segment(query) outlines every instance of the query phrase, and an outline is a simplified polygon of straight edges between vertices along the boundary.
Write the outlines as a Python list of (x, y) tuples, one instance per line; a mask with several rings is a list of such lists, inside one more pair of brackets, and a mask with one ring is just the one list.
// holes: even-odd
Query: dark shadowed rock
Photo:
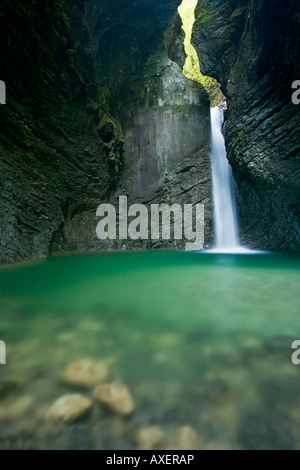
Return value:
[(0, 400), (10, 396), (20, 391), (21, 390), (21, 386), (17, 382), (11, 381), (2, 381), (0, 384)]
[[(96, 236), (96, 208), (102, 203), (115, 200), (119, 193), (126, 193), (132, 201), (145, 202), (153, 200), (154, 195), (159, 202), (164, 189), (165, 171), (172, 172), (183, 158), (193, 155), (209, 142), (209, 102), (202, 88), (186, 80), (181, 71), (185, 58), (180, 18), (176, 11), (179, 0), (103, 1), (92, 0), (71, 2), (52, 0), (45, 3), (19, 2), (1, 4), (0, 15), (6, 19), (0, 31), (1, 49), (0, 79), (5, 81), (7, 86), (7, 106), (0, 106), (0, 263), (35, 257), (46, 256), (54, 252), (107, 250), (121, 248), (122, 244), (98, 240)], [(199, 186), (199, 200), (207, 200), (208, 221), (211, 217), (210, 171), (203, 167), (200, 182), (197, 173), (191, 174), (190, 185)]]
[(295, 444), (294, 425), (283, 412), (265, 407), (263, 408), (247, 412), (242, 419), (240, 426), (238, 439), (240, 444), (244, 449), (251, 450), (294, 450)]
[(68, 426), (61, 430), (47, 441), (46, 450), (60, 450), (69, 451), (74, 450), (78, 451), (83, 450), (91, 450), (93, 445), (91, 430), (89, 426), (83, 423), (79, 423)]
[(300, 216), (299, 212), (300, 190), (299, 182), (300, 168), (300, 138), (299, 120), (300, 106), (293, 105), (291, 101), (293, 81), (300, 79), (299, 47), (300, 43), (300, 17), (299, 2), (295, 0), (263, 0), (257, 1), (237, 0), (233, 1), (217, 0), (199, 0), (196, 12), (196, 19), (193, 41), (199, 55), (202, 72), (218, 79), (228, 100), (228, 114), (226, 139), (228, 155), (238, 187), (238, 201), (243, 241), (257, 248), (283, 250), (289, 249), (300, 250)]
[(24, 433), (24, 434), (21, 433), (13, 435), (7, 435), (7, 430), (0, 430), (0, 451), (11, 451), (38, 450), (38, 442), (34, 437), (29, 434)]

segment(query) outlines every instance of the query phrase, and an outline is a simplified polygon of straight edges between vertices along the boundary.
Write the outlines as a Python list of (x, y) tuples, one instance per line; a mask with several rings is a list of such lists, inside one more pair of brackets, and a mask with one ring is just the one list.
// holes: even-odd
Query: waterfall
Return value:
[(218, 106), (211, 109), (211, 158), (214, 208), (215, 232), (215, 251), (226, 252), (236, 252), (242, 250), (240, 243), (237, 218), (236, 204), (233, 175), (232, 170), (227, 159), (225, 141), (222, 131), (222, 126), (224, 122), (224, 114), (222, 108)]

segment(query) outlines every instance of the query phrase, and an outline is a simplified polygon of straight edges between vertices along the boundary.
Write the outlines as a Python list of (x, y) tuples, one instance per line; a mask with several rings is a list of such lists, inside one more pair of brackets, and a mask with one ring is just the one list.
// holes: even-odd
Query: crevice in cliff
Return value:
[(213, 77), (206, 76), (201, 73), (198, 55), (191, 41), (192, 39), (192, 33), (195, 20), (195, 10), (198, 0), (183, 0), (178, 10), (180, 16), (182, 20), (182, 25), (185, 35), (184, 45), (186, 56), (186, 60), (183, 68), (183, 72), (186, 77), (199, 83), (205, 88), (209, 96), (212, 107), (226, 100), (221, 89), (221, 85)]

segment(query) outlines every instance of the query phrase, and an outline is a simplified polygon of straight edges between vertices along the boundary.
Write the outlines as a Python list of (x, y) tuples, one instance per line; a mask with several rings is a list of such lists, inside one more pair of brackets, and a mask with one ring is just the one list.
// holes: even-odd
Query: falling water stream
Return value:
[(241, 246), (239, 236), (236, 207), (236, 203), (234, 187), (234, 181), (231, 168), (227, 159), (226, 152), (225, 141), (222, 132), (222, 126), (224, 122), (224, 114), (221, 107), (217, 106), (211, 109), (211, 145), (212, 143), (211, 156), (212, 175), (213, 187), (214, 215), (215, 223), (215, 250), (223, 252), (240, 252), (244, 250)]

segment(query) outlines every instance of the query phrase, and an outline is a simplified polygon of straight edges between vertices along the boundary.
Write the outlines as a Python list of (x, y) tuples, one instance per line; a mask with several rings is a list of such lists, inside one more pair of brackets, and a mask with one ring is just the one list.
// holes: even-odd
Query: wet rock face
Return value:
[(0, 5), (0, 13), (6, 20), (1, 30), (2, 58), (0, 66), (0, 79), (7, 83), (7, 105), (0, 108), (0, 263), (47, 255), (54, 252), (106, 249), (106, 245), (95, 238), (96, 225), (95, 214), (99, 204), (114, 200), (114, 195), (126, 192), (131, 200), (149, 200), (155, 192), (159, 194), (163, 190), (165, 171), (173, 171), (180, 159), (196, 152), (209, 141), (209, 108), (207, 98), (201, 89), (196, 90), (183, 76), (180, 69), (184, 62), (183, 39), (180, 20), (177, 14), (178, 0), (102, 1), (91, 0), (75, 1), (49, 0), (41, 5), (31, 0)]
[(77, 44), (72, 34), (72, 18), (66, 15), (62, 2), (51, 0), (42, 5), (32, 1), (1, 5), (0, 10), (2, 20), (1, 29), (2, 58), (0, 68), (0, 76), (7, 84), (7, 105), (0, 108), (0, 262), (9, 262), (26, 258), (48, 255), (65, 221), (84, 210), (92, 210), (96, 200), (107, 197), (109, 188), (115, 184), (116, 177), (106, 160), (106, 153), (96, 128), (101, 118), (101, 107), (94, 103), (100, 91), (95, 80), (92, 55), (88, 60)]
[[(147, 186), (149, 192), (145, 194), (143, 192), (140, 200), (144, 201), (150, 215), (151, 213), (151, 204), (157, 204), (164, 203), (170, 205), (177, 204), (179, 201), (182, 205), (187, 204), (192, 204), (194, 208), (193, 213), (193, 223), (196, 227), (195, 213), (196, 215), (195, 206), (198, 204), (203, 204), (205, 208), (204, 246), (207, 248), (212, 246), (214, 238), (212, 196), (211, 185), (210, 146), (208, 145), (198, 152), (191, 155), (184, 156), (180, 162), (175, 165), (175, 168), (164, 174), (163, 181), (158, 185), (155, 194), (152, 187), (153, 194), (150, 198), (151, 185)], [(99, 220), (94, 213), (89, 212), (85, 212), (76, 216), (72, 219), (66, 222), (63, 227), (63, 235), (65, 246), (67, 251), (86, 250), (94, 251), (100, 248), (104, 250), (127, 249), (125, 250), (138, 249), (178, 249), (185, 250), (186, 246), (186, 239), (174, 240), (171, 233), (171, 240), (98, 240), (95, 230), (90, 230)], [(111, 201), (117, 208), (119, 203), (116, 196), (119, 196), (119, 192), (111, 198)], [(149, 179), (153, 185), (153, 174), (151, 179), (151, 173)], [(147, 172), (145, 172), (143, 177), (147, 178)], [(142, 190), (143, 186), (138, 186)], [(131, 192), (128, 191), (130, 197)]]
[(236, 0), (199, 0), (196, 14), (197, 18), (193, 36), (193, 41), (199, 55), (202, 72), (218, 79), (228, 100), (228, 118), (226, 139), (229, 159), (233, 168), (238, 187), (238, 198), (242, 237), (245, 243), (257, 248), (283, 250), (287, 249), (300, 250), (300, 216), (299, 212), (300, 190), (299, 184), (300, 164), (299, 115), (300, 107), (291, 104), (292, 83), (300, 77), (299, 51), (300, 37), (300, 17), (299, 2), (294, 0), (280, 1), (262, 0), (258, 1)]
[(153, 201), (157, 196), (158, 191), (163, 189), (166, 174), (174, 170), (177, 164), (181, 162), (185, 157), (192, 156), (201, 149), (209, 142), (210, 128), (208, 97), (202, 87), (197, 84), (186, 79), (178, 65), (170, 60), (165, 53), (156, 55), (151, 63), (146, 66), (143, 79), (136, 87), (134, 91), (137, 98), (135, 103), (130, 103), (126, 106), (122, 117), (125, 134), (125, 145), (124, 149), (125, 169), (122, 181), (122, 188), (129, 195), (131, 200), (138, 200), (142, 202)]
[[(97, 56), (99, 77), (102, 87), (109, 89), (108, 101), (112, 114), (117, 118), (122, 134), (123, 143), (122, 168), (117, 188), (111, 192), (109, 202), (117, 207), (119, 195), (127, 195), (129, 204), (136, 203), (172, 203), (171, 198), (166, 200), (166, 177), (175, 172), (177, 164), (188, 157), (194, 157), (210, 140), (209, 99), (202, 87), (186, 79), (181, 70), (185, 60), (183, 45), (184, 37), (179, 16), (176, 12), (177, 2), (152, 3), (138, 2), (134, 7), (134, 12), (128, 6), (115, 24), (103, 31)], [(82, 230), (85, 226), (95, 227), (95, 213), (84, 212), (65, 223), (63, 229), (64, 250), (71, 251), (78, 249), (121, 249), (123, 242), (99, 241), (96, 237), (95, 230)], [(187, 195), (183, 190), (176, 203), (193, 203), (205, 200), (208, 236), (206, 240), (207, 245), (211, 243), (211, 191), (210, 168), (205, 166), (205, 174), (201, 175), (191, 174), (191, 186), (198, 186), (199, 197), (186, 201)], [(114, 166), (114, 138), (110, 142), (112, 126), (102, 126), (99, 130), (110, 162)], [(133, 243), (129, 241), (126, 248), (153, 248), (153, 243), (139, 240)], [(177, 243), (155, 243), (155, 248), (181, 248)], [(179, 182), (175, 182), (174, 191)]]

